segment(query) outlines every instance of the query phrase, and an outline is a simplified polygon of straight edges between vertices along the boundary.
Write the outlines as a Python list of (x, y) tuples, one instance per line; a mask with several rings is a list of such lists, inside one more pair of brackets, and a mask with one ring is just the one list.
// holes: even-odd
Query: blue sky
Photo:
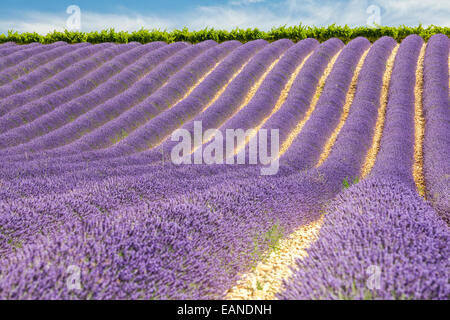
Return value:
[(4, 33), (11, 29), (22, 32), (26, 31), (44, 33), (55, 30), (64, 30), (69, 16), (66, 12), (68, 5), (77, 5), (81, 11), (81, 31), (99, 30), (113, 27), (117, 30), (133, 31), (142, 28), (176, 29), (186, 26), (191, 29), (198, 29), (209, 27), (224, 29), (255, 27), (266, 30), (274, 26), (303, 24), (321, 26), (335, 23), (340, 25), (361, 26), (375, 21), (382, 25), (394, 26), (402, 24), (414, 26), (420, 23), (427, 25), (433, 24), (443, 26), (450, 26), (450, 0), (346, 0), (342, 1), (324, 0), (317, 1), (307, 0), (221, 0), (217, 1), (197, 0), (186, 1), (180, 0), (129, 0), (125, 1), (103, 0), (92, 1), (72, 0), (67, 1), (45, 0), (40, 1), (30, 0), (13, 0), (2, 3), (0, 14), (0, 33)]

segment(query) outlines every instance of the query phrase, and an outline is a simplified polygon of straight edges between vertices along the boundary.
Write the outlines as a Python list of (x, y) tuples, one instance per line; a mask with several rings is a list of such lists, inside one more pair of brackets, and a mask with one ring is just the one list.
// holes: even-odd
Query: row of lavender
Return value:
[[(18, 182), (34, 189), (23, 197), (9, 189), (3, 194), (5, 198), (1, 203), (1, 250), (2, 258), (0, 295), (5, 298), (45, 297), (50, 298), (179, 298), (193, 297), (208, 298), (219, 297), (234, 281), (238, 272), (247, 270), (253, 260), (254, 239), (258, 240), (257, 246), (262, 251), (265, 247), (263, 232), (277, 222), (287, 226), (301, 223), (296, 217), (287, 215), (294, 209), (293, 201), (288, 209), (274, 207), (273, 200), (278, 197), (276, 192), (270, 200), (265, 195), (276, 187), (263, 181), (245, 182), (250, 176), (254, 181), (256, 174), (249, 172), (235, 172), (236, 180), (230, 171), (219, 168), (176, 168), (146, 167), (124, 174), (100, 176), (94, 167), (90, 174), (96, 175), (98, 179), (87, 182), (82, 176), (46, 177), (49, 171), (35, 172), (26, 179), (21, 178), (2, 182), (6, 184)], [(250, 72), (239, 81), (251, 85), (278, 56), (293, 44), (288, 41), (280, 41), (261, 53), (247, 66)], [(230, 70), (219, 70), (229, 75), (256, 50), (267, 45), (260, 41), (241, 50), (242, 57), (234, 56)], [(69, 266), (78, 266), (81, 271), (83, 290), (69, 290), (66, 284)], [(58, 194), (46, 191), (44, 185), (54, 188), (63, 185)], [(246, 237), (238, 236), (244, 226), (249, 230)], [(272, 214), (273, 209), (285, 214), (286, 218), (281, 214)], [(294, 192), (298, 184), (291, 182)], [(257, 182), (262, 188), (253, 189)], [(246, 96), (243, 89), (240, 99)], [(273, 220), (278, 216), (281, 222)], [(39, 193), (32, 197), (34, 190)]]
[[(205, 52), (202, 56), (172, 77), (166, 85), (136, 106), (131, 105), (128, 111), (121, 115), (114, 109), (123, 108), (124, 102), (130, 99), (111, 100), (106, 107), (102, 106), (93, 110), (94, 114), (85, 114), (90, 118), (82, 117), (72, 124), (39, 139), (31, 141), (30, 145), (18, 146), (18, 152), (33, 150), (35, 145), (39, 145), (41, 141), (45, 141), (44, 148), (57, 146), (69, 142), (63, 137), (71, 136), (94, 129), (95, 127), (82, 128), (96, 120), (100, 117), (104, 118), (118, 113), (119, 117), (113, 117), (113, 121), (104, 121), (104, 125), (100, 127), (101, 123), (97, 124), (99, 129), (71, 144), (56, 151), (50, 155), (65, 155), (100, 147), (111, 145), (111, 138), (120, 135), (122, 131), (126, 132), (136, 130), (144, 119), (152, 119), (171, 106), (179, 97), (179, 92), (187, 91), (186, 81), (190, 79), (192, 72), (200, 73), (198, 69), (212, 66), (206, 64), (207, 59), (211, 59), (211, 52)], [(202, 84), (204, 94), (205, 88), (212, 92), (206, 96), (211, 97), (219, 87), (217, 81), (223, 76), (228, 79), (225, 73), (227, 62), (220, 69), (210, 75)], [(266, 41), (256, 41), (243, 46), (241, 55), (235, 54), (228, 60), (238, 66), (248, 54), (264, 45)], [(266, 49), (265, 55), (271, 55), (270, 59), (274, 59), (287, 45), (291, 45), (291, 41), (279, 41)], [(252, 59), (252, 65), (259, 65), (261, 73), (267, 65), (263, 56)], [(253, 73), (249, 65), (241, 74), (251, 81), (250, 77), (257, 77), (258, 74)], [(8, 154), (16, 150), (10, 148), (4, 151)], [(197, 90), (191, 94), (200, 94), (201, 87)], [(94, 152), (92, 158), (96, 158), (100, 155)], [(195, 101), (197, 107), (202, 105)], [(163, 113), (159, 118), (165, 117)], [(129, 91), (132, 95), (133, 88)]]
[[(315, 130), (306, 130), (301, 133), (306, 133), (319, 130), (321, 128), (317, 127), (316, 126)], [(280, 112), (275, 115), (283, 115), (284, 113), (285, 112)], [(329, 91), (325, 90), (324, 95), (324, 97), (326, 97), (326, 93)], [(317, 113), (316, 111), (313, 115), (312, 119), (314, 119), (314, 117)], [(314, 121), (310, 121), (309, 123), (308, 121), (308, 124), (312, 124), (313, 122)], [(289, 150), (295, 150), (298, 148), (292, 148)], [(350, 45), (349, 48), (351, 47)], [(320, 102), (319, 105), (320, 107)], [(300, 141), (302, 141), (301, 139)], [(303, 158), (304, 160), (304, 157)]]
[[(17, 179), (6, 178), (21, 173), (10, 164), (3, 164), (1, 185), (7, 188), (1, 193), (0, 254), (5, 258), (1, 264), (0, 296), (10, 298), (48, 297), (47, 298), (207, 298), (220, 297), (236, 278), (238, 273), (247, 270), (257, 257), (253, 252), (265, 250), (264, 233), (276, 224), (287, 234), (297, 227), (316, 219), (320, 207), (340, 191), (343, 177), (358, 175), (373, 133), (385, 61), (396, 42), (386, 37), (373, 45), (364, 64), (351, 112), (330, 156), (323, 167), (305, 174), (295, 174), (287, 167), (282, 176), (259, 178), (255, 168), (241, 168), (213, 166), (173, 167), (169, 165), (162, 167), (145, 165), (147, 156), (117, 159), (121, 163), (112, 169), (109, 162), (66, 164), (58, 163), (42, 168), (43, 162), (26, 163), (22, 168), (29, 170)], [(442, 298), (446, 253), (442, 243), (448, 242), (448, 232), (431, 209), (423, 210), (418, 206), (418, 213), (424, 211), (433, 212), (420, 221), (418, 239), (426, 237), (443, 255), (418, 245), (421, 268), (427, 272), (434, 266), (430, 282), (436, 284), (429, 292), (422, 288), (430, 283), (416, 281), (415, 297)], [(69, 290), (66, 285), (69, 266), (79, 266), (82, 278), (82, 290)], [(405, 59), (413, 60), (420, 41), (408, 38), (402, 45)], [(290, 46), (281, 42), (276, 50), (261, 56), (266, 66)], [(360, 233), (362, 223), (342, 225), (344, 235)], [(430, 50), (442, 51), (448, 43), (436, 37), (429, 44)], [(403, 214), (398, 225), (404, 226), (416, 221)], [(402, 191), (406, 199), (411, 198), (408, 187), (392, 187), (397, 191)], [(333, 89), (332, 77), (324, 87), (324, 96)], [(365, 45), (354, 44), (361, 54)], [(435, 235), (421, 232), (432, 229), (436, 231)], [(237, 121), (252, 121), (247, 117), (240, 117)], [(405, 74), (400, 66), (395, 74)], [(321, 256), (328, 257), (328, 252), (321, 251)], [(331, 282), (331, 289), (341, 284)], [(360, 193), (355, 201), (363, 201)], [(301, 160), (301, 153), (292, 159)], [(428, 62), (428, 57), (425, 61), (425, 75)], [(264, 72), (255, 66), (255, 72)], [(392, 206), (399, 206), (394, 200)]]
[[(304, 133), (308, 134), (308, 132), (314, 132), (320, 129), (321, 128), (316, 126), (314, 129), (309, 130), (305, 130), (301, 133), (304, 134)], [(281, 116), (285, 113), (282, 107), (282, 110), (276, 114), (276, 116), (281, 115)], [(325, 88), (324, 97), (326, 97), (326, 94), (331, 90), (327, 90), (327, 88)], [(318, 111), (314, 113), (313, 114), (312, 120), (313, 120), (318, 113)], [(313, 121), (310, 121), (309, 120), (308, 124), (313, 124)], [(292, 148), (289, 150), (296, 150), (299, 148)], [(305, 139), (296, 139), (299, 141), (303, 141)], [(322, 46), (322, 47), (326, 45), (326, 43)], [(319, 106), (321, 105), (319, 100)], [(331, 87), (332, 87), (332, 85), (328, 85)], [(301, 158), (304, 159), (305, 159), (305, 157)], [(299, 77), (300, 79), (303, 77)], [(118, 153), (114, 153), (112, 154), (116, 154)], [(120, 152), (118, 155), (120, 156)], [(347, 47), (350, 48), (351, 46)], [(320, 110), (320, 108), (317, 109)], [(317, 157), (317, 152), (316, 155)], [(170, 111), (169, 109), (168, 111)], [(295, 147), (295, 144), (294, 145)], [(97, 157), (97, 154), (96, 155)]]
[[(447, 224), (437, 215), (435, 210), (416, 193), (412, 172), (414, 157), (414, 98), (415, 68), (423, 40), (416, 36), (409, 36), (402, 42), (397, 55), (391, 79), (384, 131), (377, 159), (368, 179), (344, 191), (327, 205), (327, 213), (318, 241), (311, 246), (306, 259), (296, 261), (298, 270), (292, 280), (286, 283), (286, 290), (278, 296), (287, 299), (450, 299), (450, 288), (448, 282), (450, 275), (450, 235)], [(448, 122), (448, 65), (449, 42), (446, 36), (435, 36), (428, 41), (424, 65), (424, 107), (426, 122), (425, 133), (425, 167), (427, 187), (444, 193), (441, 198), (449, 197), (448, 178), (431, 174), (448, 170), (449, 131)], [(431, 113), (435, 108), (440, 115), (438, 123)], [(446, 208), (447, 216), (449, 206), (441, 201), (438, 205)], [(436, 184), (429, 184), (436, 177), (440, 181)], [(433, 145), (427, 144), (429, 139), (437, 140)], [(435, 161), (441, 159), (439, 166)]]

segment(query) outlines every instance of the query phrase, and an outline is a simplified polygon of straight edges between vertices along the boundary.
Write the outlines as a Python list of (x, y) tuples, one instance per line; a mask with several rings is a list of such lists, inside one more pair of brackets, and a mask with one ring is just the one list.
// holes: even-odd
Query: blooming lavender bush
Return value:
[(450, 127), (450, 109), (448, 79), (449, 79), (448, 63), (449, 45), (449, 38), (442, 35), (436, 35), (431, 38), (427, 45), (424, 62), (424, 73), (423, 106), (425, 119), (424, 150), (424, 173), (427, 196), (440, 215), (450, 224), (450, 163), (449, 159), (450, 141), (449, 137)]
[[(367, 179), (359, 177), (373, 141), (388, 59), (397, 43), (393, 38), (383, 37), (372, 44), (360, 37), (345, 45), (336, 38), (322, 43), (308, 38), (295, 44), (289, 40), (216, 43), (208, 40), (195, 45), (180, 43), (70, 45), (66, 43), (18, 45), (10, 43), (0, 45), (0, 299), (221, 299), (243, 274), (251, 271), (273, 246), (267, 234), (277, 230), (277, 241), (325, 215), (317, 242), (310, 244), (308, 258), (296, 260), (298, 269), (277, 297), (287, 299), (449, 299), (449, 262), (448, 199), (448, 48), (448, 36), (434, 35), (426, 45), (423, 75), (423, 104), (425, 123), (423, 160), (426, 200), (418, 196), (412, 173), (415, 141), (414, 122), (416, 67), (423, 40), (415, 35), (406, 37), (399, 47), (389, 82), (385, 119), (377, 159)], [(204, 129), (279, 129), (282, 142), (286, 141), (310, 108), (312, 101), (318, 101), (308, 120), (282, 157), (277, 175), (260, 176), (260, 165), (172, 165), (169, 154), (177, 142), (170, 139), (172, 131), (181, 128), (193, 134), (195, 121), (201, 121)], [(328, 156), (318, 168), (313, 168), (338, 124), (358, 62), (367, 49), (348, 115)], [(314, 97), (320, 80), (333, 57), (337, 57), (320, 95)], [(286, 100), (273, 112), (280, 97)]]

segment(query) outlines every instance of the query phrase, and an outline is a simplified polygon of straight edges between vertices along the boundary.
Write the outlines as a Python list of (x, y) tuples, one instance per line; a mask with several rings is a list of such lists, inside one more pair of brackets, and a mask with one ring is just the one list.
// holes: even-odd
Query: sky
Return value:
[[(192, 30), (198, 30), (206, 27), (218, 29), (249, 28), (258, 28), (262, 30), (269, 30), (273, 27), (299, 25), (325, 26), (335, 23), (339, 25), (360, 26), (371, 25), (375, 22), (380, 25), (393, 26), (401, 25), (416, 26), (421, 22), (425, 27), (431, 24), (450, 27), (450, 0), (345, 0), (341, 1), (331, 0), (220, 0), (216, 1), (198, 0), (128, 0), (124, 1), (106, 0), (87, 1), (77, 0), (62, 1), (50, 0), (16, 0), (8, 1), (4, 0), (0, 10), (0, 33), (5, 33), (9, 30), (24, 32), (37, 32), (43, 34), (56, 30), (61, 31), (65, 29), (91, 31), (113, 28), (117, 31), (133, 31), (141, 28), (167, 30), (180, 29), (186, 26)], [(67, 12), (68, 6), (77, 6), (80, 11)]]

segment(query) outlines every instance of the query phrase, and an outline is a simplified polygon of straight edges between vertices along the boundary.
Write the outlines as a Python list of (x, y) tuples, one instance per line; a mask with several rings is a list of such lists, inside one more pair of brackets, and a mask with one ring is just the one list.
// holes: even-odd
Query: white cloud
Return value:
[(231, 0), (229, 3), (232, 5), (239, 5), (237, 6), (246, 5), (250, 5), (252, 4), (265, 2), (265, 0)]
[(426, 25), (450, 26), (450, 1), (446, 0), (399, 0), (395, 1), (383, 0), (379, 0), (376, 4), (380, 5), (382, 12), (382, 24), (395, 24), (416, 25), (419, 23)]
[[(136, 13), (130, 14), (105, 14), (93, 12), (86, 12), (81, 10), (81, 31), (101, 30), (112, 28), (119, 30), (127, 30), (131, 31), (143, 28), (148, 28), (173, 29), (177, 27), (173, 19), (165, 19), (160, 17), (144, 16)], [(31, 32), (46, 33), (54, 30), (63, 31), (66, 27), (66, 22), (69, 15), (63, 15), (35, 12), (29, 12), (23, 14), (20, 19), (2, 19), (0, 22), (0, 30), (7, 30), (12, 29), (21, 32)]]
[[(266, 1), (264, 5), (253, 5), (264, 0), (231, 0), (226, 4), (213, 6), (211, 5), (194, 7), (186, 12), (175, 12), (170, 17), (161, 15), (145, 15), (135, 12), (124, 11), (124, 13), (112, 14), (85, 11), (81, 7), (81, 26), (83, 31), (100, 30), (109, 28), (131, 31), (143, 28), (151, 29), (155, 28), (172, 30), (186, 26), (191, 29), (201, 29), (207, 27), (213, 27), (217, 29), (231, 29), (235, 27), (245, 28), (254, 27), (264, 30), (283, 25), (312, 25), (321, 26), (335, 23), (339, 25), (347, 24), (351, 26), (365, 25), (368, 15), (365, 11), (369, 5), (379, 5), (381, 10), (381, 25), (416, 25), (420, 22), (426, 25), (434, 24), (444, 26), (450, 26), (450, 1), (428, 0), (403, 0), (395, 1), (385, 0), (363, 1), (353, 0), (342, 2), (324, 0), (320, 2), (309, 0), (285, 0), (277, 3)], [(28, 31), (35, 31), (39, 33), (45, 33), (55, 30), (64, 30), (68, 15), (63, 13), (59, 15), (41, 12), (25, 12), (19, 17), (15, 16), (5, 17), (0, 20), (0, 30), (4, 31), (11, 29), (21, 32)]]
[[(268, 30), (274, 26), (278, 26), (286, 24), (294, 24), (294, 22), (287, 17), (280, 16), (266, 8), (262, 8), (257, 10), (253, 9), (244, 10), (227, 7), (215, 6), (216, 7), (206, 6), (202, 7), (198, 7), (195, 12), (195, 19), (188, 19), (189, 26), (193, 29), (198, 29), (208, 27), (213, 27), (217, 29), (231, 29), (236, 27), (243, 28), (248, 28), (257, 27), (264, 30)], [(299, 24), (296, 21), (295, 24)]]

